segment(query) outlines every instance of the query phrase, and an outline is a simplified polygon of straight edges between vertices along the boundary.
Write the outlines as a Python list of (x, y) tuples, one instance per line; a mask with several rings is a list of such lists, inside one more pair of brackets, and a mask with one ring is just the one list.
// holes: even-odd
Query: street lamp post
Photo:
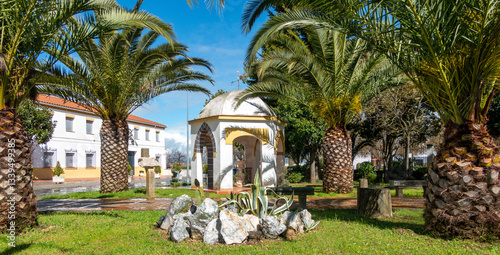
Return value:
[(190, 158), (189, 139), (189, 135), (190, 137), (189, 128), (189, 122), (188, 124), (189, 118), (189, 92), (187, 92), (187, 125), (186, 129), (187, 143), (187, 152), (186, 156), (187, 166), (187, 182), (190, 183), (190, 162)]

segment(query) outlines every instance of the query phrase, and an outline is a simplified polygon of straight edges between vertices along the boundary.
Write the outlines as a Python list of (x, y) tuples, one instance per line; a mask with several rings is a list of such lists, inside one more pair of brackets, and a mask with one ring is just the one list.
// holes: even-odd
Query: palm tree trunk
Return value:
[(444, 140), (429, 170), (425, 192), (426, 206), (424, 216), (426, 229), (438, 236), (445, 237), (460, 237), (473, 238), (493, 236), (500, 237), (500, 188), (498, 175), (500, 170), (500, 155), (499, 150), (488, 133), (485, 124), (470, 124), (458, 125), (448, 124), (444, 136)]
[(104, 120), (100, 131), (101, 143), (101, 178), (100, 182), (101, 188), (101, 193), (111, 193), (128, 190), (128, 177), (127, 164), (129, 133), (128, 125), (126, 121), (112, 120)]
[(14, 231), (15, 235), (23, 229), (33, 227), (37, 225), (36, 198), (33, 188), (32, 182), (31, 147), (22, 125), (14, 109), (5, 108), (0, 111), (0, 202), (0, 233)]
[(323, 192), (328, 193), (351, 193), (353, 190), (353, 180), (352, 157), (351, 159), (352, 149), (351, 142), (348, 131), (342, 128), (329, 128), (326, 132), (323, 144), (324, 165), (323, 180)]

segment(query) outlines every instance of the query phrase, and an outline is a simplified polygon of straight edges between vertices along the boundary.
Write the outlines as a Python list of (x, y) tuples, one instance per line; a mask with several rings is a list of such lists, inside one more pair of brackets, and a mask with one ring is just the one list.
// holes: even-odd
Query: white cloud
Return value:
[[(168, 127), (165, 131), (165, 147), (170, 150), (175, 149), (177, 149), (183, 152), (186, 152), (186, 144), (187, 140), (186, 133), (186, 126), (185, 122), (179, 122), (181, 123), (176, 123), (175, 125)], [(190, 141), (191, 145), (192, 141)]]

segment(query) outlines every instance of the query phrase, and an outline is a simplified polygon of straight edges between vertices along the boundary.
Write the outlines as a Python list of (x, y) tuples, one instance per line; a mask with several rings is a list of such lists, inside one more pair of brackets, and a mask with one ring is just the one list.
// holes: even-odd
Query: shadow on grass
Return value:
[(22, 245), (17, 245), (14, 247), (10, 247), (4, 251), (3, 250), (0, 254), (13, 254), (18, 253), (22, 254), (22, 251), (26, 250), (33, 244), (20, 244)]
[[(393, 213), (393, 218), (385, 218), (375, 219), (369, 218), (359, 214), (357, 214), (356, 210), (350, 209), (341, 209), (337, 210), (310, 210), (314, 220), (338, 220), (346, 222), (354, 222), (364, 224), (384, 230), (389, 229), (404, 229), (402, 230), (410, 229), (415, 233), (421, 235), (429, 235), (425, 232), (423, 224), (414, 223), (410, 221), (415, 221), (415, 218), (411, 216), (399, 216)], [(404, 222), (398, 222), (398, 220), (402, 220)]]
[(106, 216), (114, 218), (118, 218), (123, 216), (121, 215), (115, 211), (110, 210), (108, 211), (44, 211), (38, 212), (39, 215), (43, 215), (47, 216), (54, 215), (77, 215), (96, 216)]
[[(37, 243), (36, 246), (40, 246), (46, 249), (54, 249), (59, 251), (60, 253), (65, 254), (74, 254), (74, 249), (69, 249), (55, 243), (51, 242), (49, 243)], [(1, 255), (6, 254), (24, 254), (24, 252), (23, 251), (28, 249), (28, 248), (33, 245), (31, 243), (29, 244), (16, 245), (16, 247), (11, 247), (3, 252), (2, 251)]]
[(140, 188), (132, 190), (134, 194), (144, 194), (145, 196), (146, 192), (146, 188)]

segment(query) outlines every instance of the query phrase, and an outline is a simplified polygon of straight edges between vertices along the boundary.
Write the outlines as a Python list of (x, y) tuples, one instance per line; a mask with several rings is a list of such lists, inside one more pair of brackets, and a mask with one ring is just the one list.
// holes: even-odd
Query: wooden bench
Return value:
[(271, 188), (268, 188), (274, 191), (274, 193), (272, 192), (267, 192), (267, 195), (274, 195), (275, 192), (278, 195), (290, 195), (294, 194), (294, 196), (298, 196), (299, 198), (299, 208), (302, 209), (307, 209), (306, 206), (306, 201), (307, 195), (314, 195), (314, 188), (312, 187), (275, 187)]
[(394, 188), (396, 191), (396, 197), (403, 197), (403, 189), (406, 187), (419, 186), (423, 186), (424, 188), (427, 184), (425, 180), (390, 180), (390, 183), (389, 188)]

